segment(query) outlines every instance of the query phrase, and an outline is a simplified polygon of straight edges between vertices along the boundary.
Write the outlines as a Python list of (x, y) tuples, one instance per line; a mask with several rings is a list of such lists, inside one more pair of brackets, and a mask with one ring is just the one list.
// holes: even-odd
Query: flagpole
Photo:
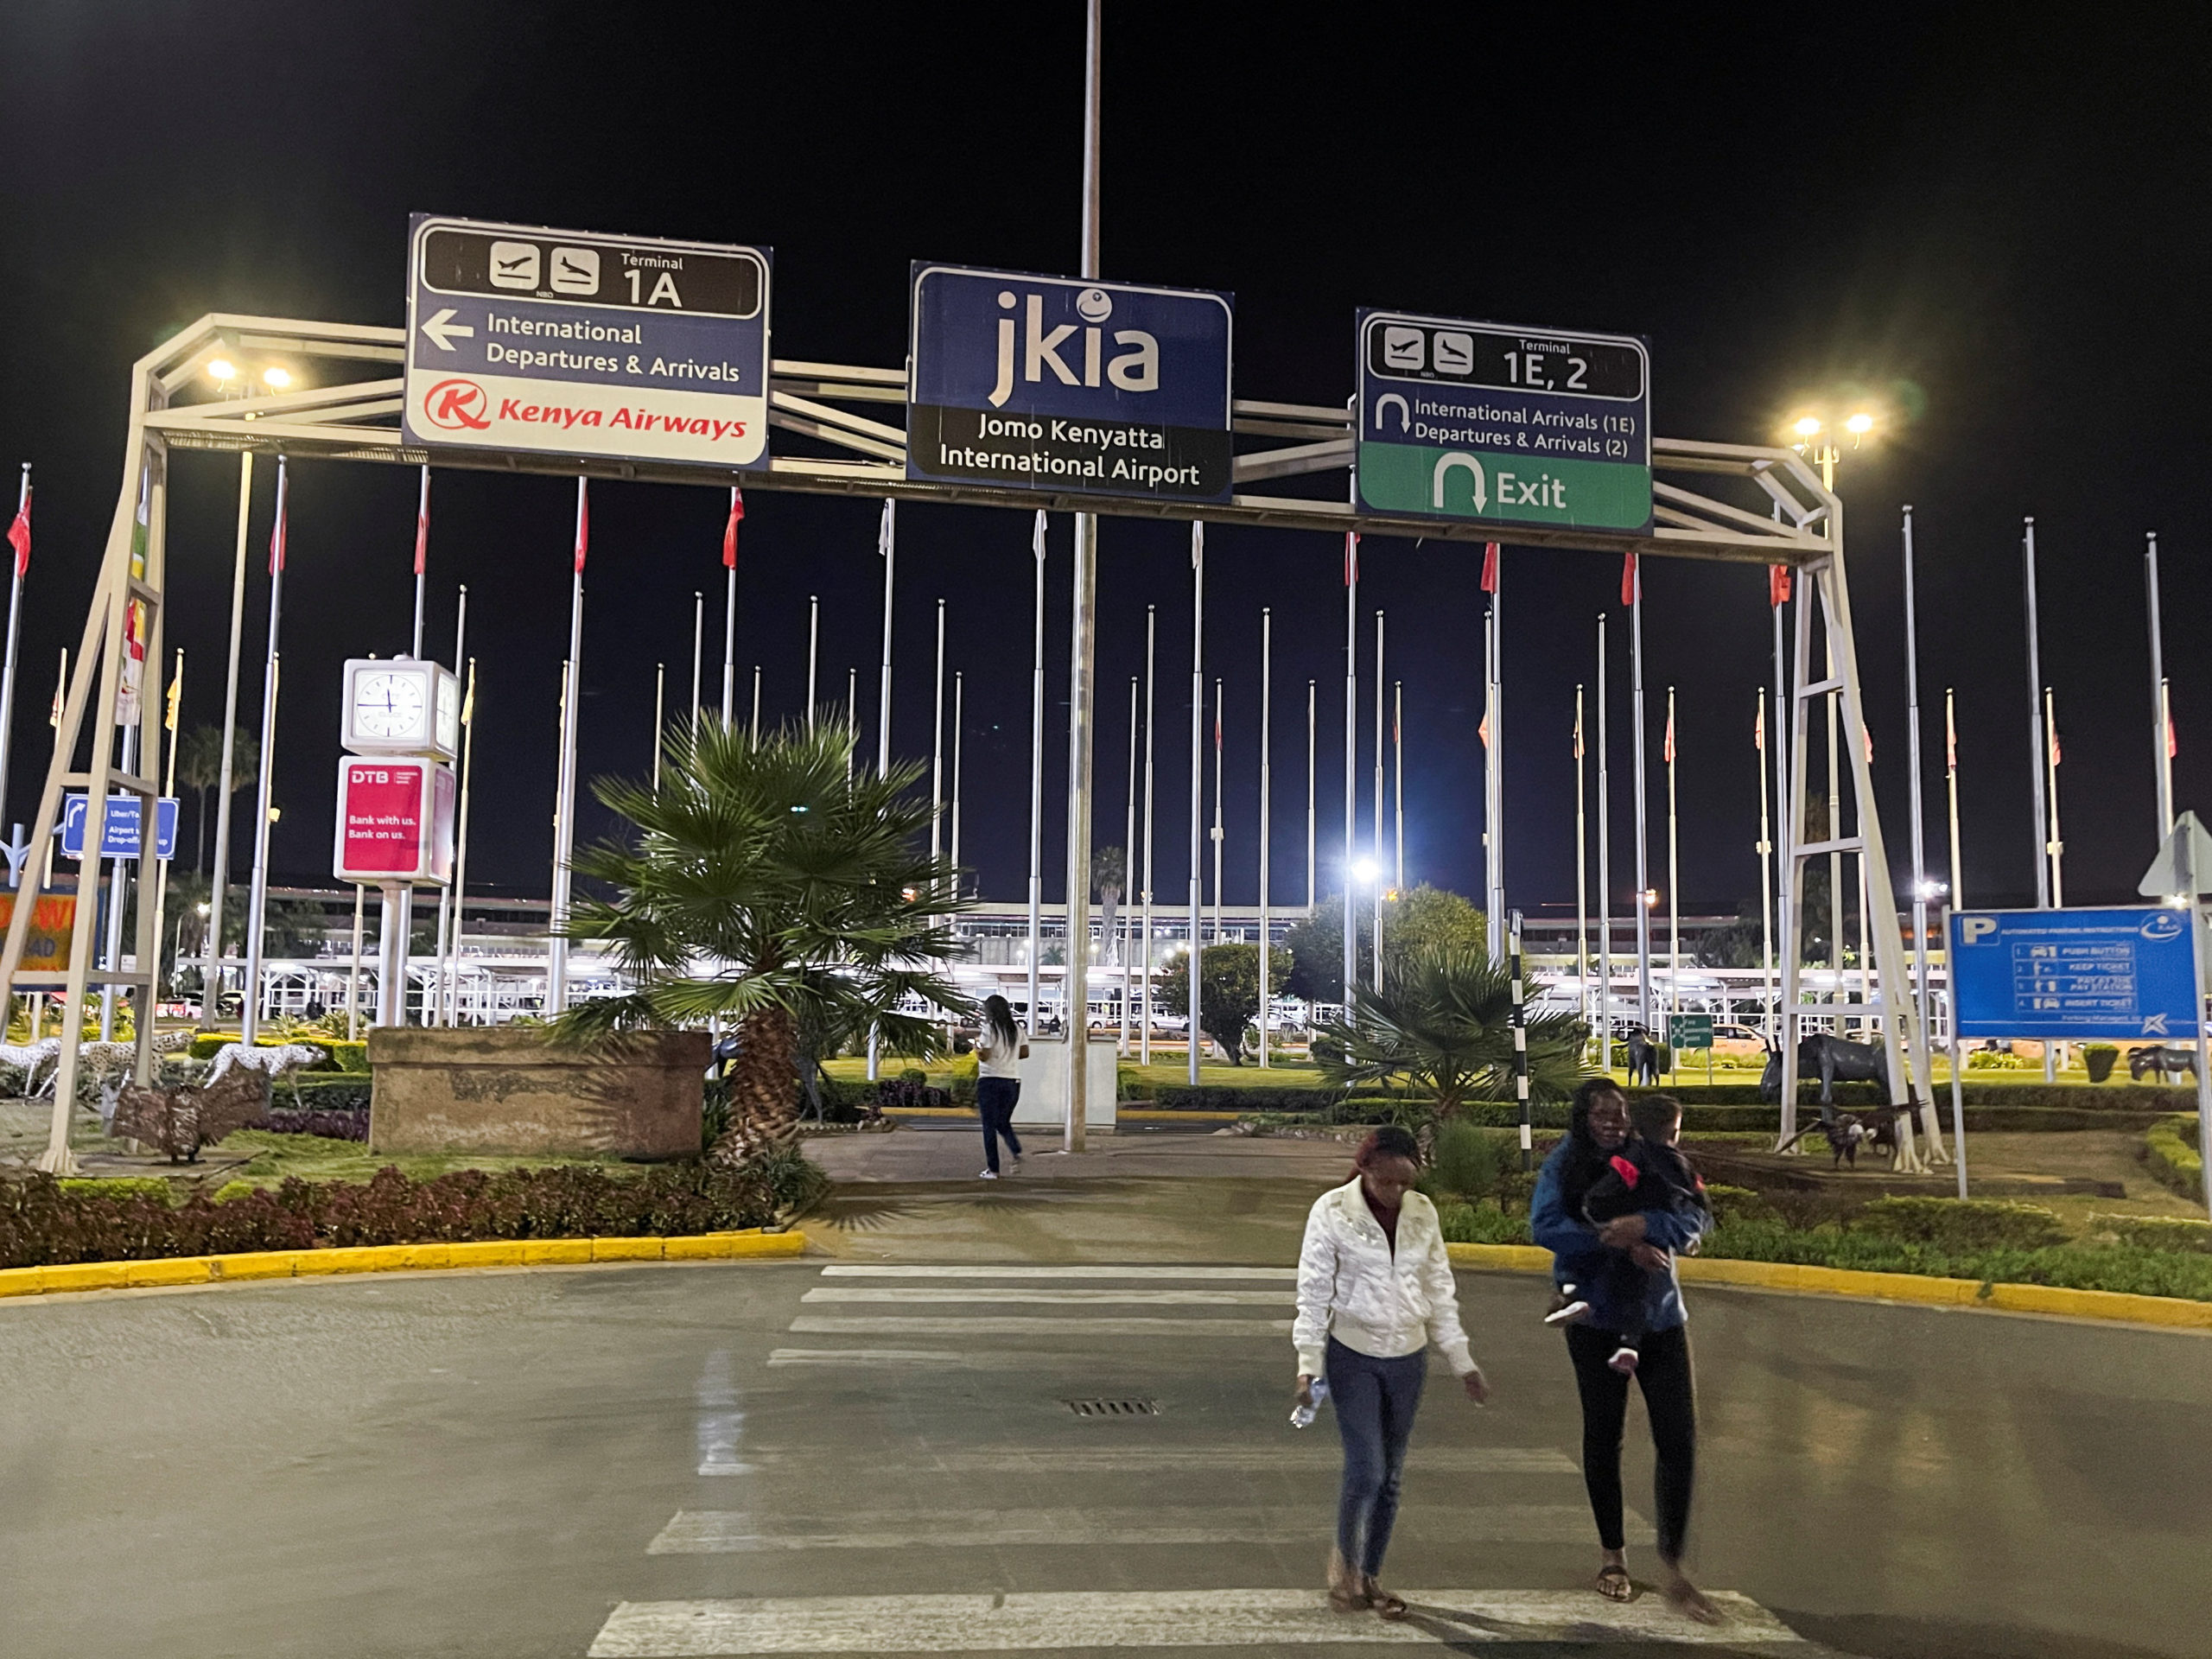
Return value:
[[(1271, 932), (1269, 899), (1271, 817), (1272, 607), (1262, 607), (1260, 761), (1258, 918), (1259, 983), (1259, 1065), (1262, 1070), (1269, 1067), (1269, 1032), (1272, 1004), (1270, 964)], [(1401, 860), (1402, 863), (1402, 837), (1401, 834)]]
[(550, 918), (553, 932), (549, 957), (548, 1014), (559, 1014), (568, 1007), (569, 948), (563, 931), (569, 916), (578, 759), (577, 747), (582, 682), (582, 645), (584, 603), (584, 574), (588, 537), (588, 481), (581, 474), (578, 478), (567, 693), (563, 702), (557, 830)]
[[(1669, 981), (1668, 1007), (1670, 1014), (1681, 1012), (1680, 963), (1678, 830), (1675, 721), (1675, 687), (1668, 687), (1668, 715), (1664, 761), (1667, 770), (1669, 817), (1668, 839), (1669, 894)], [(1670, 1072), (1674, 1070), (1670, 1044)]]
[(448, 1025), (457, 1025), (460, 1008), (458, 968), (465, 925), (465, 896), (470, 811), (473, 753), (474, 709), (476, 680), (475, 661), (472, 657), (467, 662), (467, 677), (461, 711), (462, 745), (461, 780), (457, 810), (455, 864), (452, 887), (453, 921), (448, 941), (454, 986)]
[[(886, 498), (879, 524), (878, 551), (884, 563), (883, 612), (879, 695), (877, 772), (879, 779), (887, 778), (891, 760), (891, 733), (893, 671), (893, 634), (895, 568), (895, 499)], [(866, 1076), (871, 1083), (880, 1078), (880, 1031), (873, 1024), (870, 1028)], [(759, 671), (756, 666), (755, 729), (757, 734)], [(1033, 1030), (1035, 998), (1033, 993)], [(1033, 921), (1033, 962), (1034, 931)]]
[(1913, 872), (1914, 966), (1916, 1027), (1912, 1063), (1921, 1087), (1934, 1099), (1929, 1026), (1930, 994), (1927, 951), (1929, 889), (1925, 856), (1923, 764), (1917, 669), (1916, 562), (1911, 505), (1903, 506), (1903, 538), (1907, 667), (1909, 796)]
[[(933, 864), (938, 859), (941, 849), (941, 824), (944, 805), (944, 735), (945, 601), (941, 597), (937, 602), (931, 780), (930, 852)], [(812, 650), (810, 641), (808, 729), (812, 728)]]
[(430, 469), (425, 462), (420, 468), (417, 530), (414, 566), (414, 605), (410, 655), (416, 660), (422, 661), (423, 646), (428, 509), (430, 484)]
[(1575, 716), (1572, 748), (1575, 766), (1576, 885), (1577, 900), (1577, 973), (1579, 1011), (1586, 1028), (1591, 1023), (1591, 1000), (1589, 982), (1588, 884), (1587, 874), (1586, 772), (1584, 741), (1584, 686), (1579, 683), (1575, 689)]
[(366, 884), (357, 882), (351, 933), (351, 954), (347, 989), (347, 1042), (359, 1040), (359, 1008), (363, 953)]
[(1117, 915), (1116, 938), (1122, 972), (1118, 1054), (1125, 1059), (1128, 1052), (1131, 993), (1129, 925), (1136, 882), (1135, 845), (1137, 801), (1137, 766), (1141, 683), (1139, 676), (1131, 676), (1122, 906)]
[[(2161, 845), (2171, 834), (2174, 821), (2169, 734), (2170, 729), (2163, 662), (2162, 618), (2157, 531), (2146, 532), (2145, 561), (2152, 687), (2153, 696), (2153, 746), (2156, 804)], [(7, 691), (0, 691), (0, 723), (4, 723), (12, 687), (14, 656), (13, 613), (11, 608)], [(5, 791), (4, 734), (0, 734), (0, 791)]]
[(1612, 1016), (1609, 770), (1609, 727), (1606, 617), (1602, 612), (1598, 619), (1596, 682), (1597, 728), (1597, 784), (1599, 942), (1599, 1026), (1600, 1046), (1599, 1075), (1610, 1075), (1611, 1065)]
[(1766, 1014), (1769, 1034), (1772, 1036), (1776, 1029), (1771, 1022), (1775, 989), (1773, 855), (1772, 824), (1770, 806), (1770, 787), (1764, 753), (1769, 729), (1766, 689), (1761, 686), (1755, 733), (1755, 749), (1759, 753), (1756, 768), (1759, 779), (1760, 827), (1758, 846), (1762, 872), (1762, 933), (1763, 1013)]
[(1213, 856), (1213, 912), (1210, 942), (1218, 944), (1224, 941), (1223, 911), (1223, 864), (1224, 827), (1223, 810), (1224, 760), (1224, 680), (1217, 676), (1215, 688), (1213, 823), (1211, 831)]
[(964, 721), (964, 675), (957, 671), (954, 677), (954, 709), (952, 726), (952, 760), (950, 778), (950, 841), (949, 851), (950, 861), (954, 868), (953, 896), (957, 898), (961, 884), (958, 873), (961, 856), (961, 790), (963, 763), (963, 730)]
[(247, 952), (242, 1005), (241, 1041), (251, 1049), (255, 1042), (259, 1021), (260, 985), (268, 872), (267, 866), (280, 658), (278, 648), (288, 507), (288, 459), (279, 453), (275, 519), (272, 534), (270, 589), (252, 864), (247, 921)]
[(756, 664), (753, 670), (748, 741), (749, 747), (757, 750), (760, 743), (761, 696), (761, 664)]
[(702, 702), (703, 661), (703, 592), (695, 589), (694, 657), (691, 690), (691, 709), (693, 723), (696, 724), (702, 705)]
[[(2037, 902), (2038, 909), (2050, 908), (2053, 901), (2047, 832), (2046, 783), (2047, 747), (2043, 724), (2043, 682), (2040, 671), (2036, 549), (2033, 517), (2024, 518), (2023, 545), (2029, 699), (2031, 797), (2034, 831), (2038, 850), (2035, 861)], [(2045, 1083), (2056, 1081), (2055, 1053), (2051, 1043), (2044, 1044)]]
[[(1789, 566), (1770, 567), (1770, 601), (1774, 643), (1773, 719), (1770, 731), (1774, 823), (1769, 841), (1777, 851), (1773, 875), (1769, 883), (1774, 909), (1777, 951), (1797, 951), (1800, 942), (1793, 930), (1789, 902), (1790, 855), (1786, 842), (1792, 819), (1789, 810), (1789, 744), (1792, 728), (1786, 689), (1787, 661), (1784, 608), (1787, 604)], [(1780, 954), (1770, 986), (1769, 1035), (1777, 1044), (1782, 1033)]]
[(1316, 833), (1317, 830), (1317, 682), (1309, 677), (1307, 707), (1308, 715), (1306, 830), (1306, 913), (1310, 918), (1316, 908), (1317, 894)]
[(725, 635), (721, 696), (721, 717), (726, 726), (733, 719), (734, 692), (734, 638), (737, 590), (736, 546), (737, 526), (743, 516), (744, 509), (740, 488), (731, 487), (729, 516), (726, 524), (723, 555), (726, 575)]
[(1385, 776), (1384, 692), (1384, 612), (1379, 607), (1375, 613), (1376, 628), (1374, 754), (1370, 855), (1377, 872), (1377, 893), (1373, 915), (1373, 942), (1370, 979), (1373, 988), (1379, 994), (1382, 984), (1382, 957), (1383, 910), (1381, 888), (1383, 863), (1382, 842)]
[(1485, 805), (1490, 890), (1486, 897), (1486, 939), (1493, 965), (1503, 963), (1508, 916), (1506, 903), (1506, 817), (1503, 800), (1502, 550), (1497, 543), (1485, 547), (1485, 563), (1491, 592), (1486, 635), (1489, 681), (1486, 691), (1490, 728), (1485, 753)]
[[(1962, 883), (1954, 689), (1945, 689), (1946, 768), (1948, 814), (1948, 865), (1950, 908), (1955, 912), (1963, 906)], [(1947, 982), (1948, 976), (1947, 955)]]
[[(1046, 669), (1045, 651), (1046, 588), (1046, 514), (1040, 508), (1034, 517), (1032, 545), (1034, 592), (1027, 936), (1027, 1027), (1033, 1036), (1042, 1030), (1040, 969), (1041, 945), (1042, 835)], [(887, 639), (888, 629), (888, 607), (887, 599)]]
[[(810, 611), (805, 726), (810, 734), (816, 727), (815, 706), (817, 696), (818, 630), (819, 603), (818, 595), (810, 594)], [(942, 645), (944, 601), (938, 601), (939, 622), (940, 693), (942, 677)]]
[(1635, 854), (1639, 1020), (1649, 1041), (1651, 1029), (1653, 996), (1650, 973), (1650, 906), (1649, 902), (1645, 710), (1643, 677), (1640, 563), (1630, 556), (1633, 763), (1636, 836)]
[(1187, 1077), (1192, 1088), (1198, 1085), (1202, 1035), (1200, 1028), (1201, 943), (1203, 897), (1202, 832), (1203, 782), (1203, 711), (1204, 526), (1201, 521), (1192, 521), (1192, 561), (1193, 578), (1193, 615), (1191, 711), (1187, 980), (1188, 1047)]
[(1154, 721), (1156, 607), (1147, 606), (1146, 660), (1144, 680), (1144, 778), (1141, 950), (1143, 979), (1140, 1045), (1140, 1065), (1151, 1065), (1154, 938), (1152, 917), (1154, 875)]
[(0, 666), (0, 813), (5, 809), (15, 690), (17, 672), (21, 601), (30, 549), (31, 462), (22, 463), (17, 514), (8, 535), (16, 550), (3, 666)]
[(1405, 859), (1405, 812), (1403, 798), (1402, 680), (1393, 681), (1392, 745), (1393, 752), (1393, 794), (1395, 821), (1395, 884), (1402, 896), (1406, 889)]
[(662, 740), (664, 728), (664, 663), (656, 662), (655, 710), (653, 734), (652, 790), (656, 797), (659, 793), (663, 770)]
[(1342, 868), (1344, 880), (1343, 936), (1343, 1007), (1345, 1023), (1351, 1024), (1357, 976), (1357, 929), (1355, 865), (1357, 665), (1357, 532), (1345, 532), (1346, 639), (1344, 673), (1344, 829)]
[(207, 958), (202, 984), (201, 1027), (210, 1027), (216, 1019), (228, 880), (234, 752), (240, 676), (247, 563), (246, 559), (254, 454), (251, 449), (241, 451), (225, 704), (224, 708), (214, 860), (212, 869), (210, 925), (207, 938)]
[(2063, 843), (2061, 834), (2058, 790), (2058, 770), (2060, 763), (2060, 743), (2056, 724), (2054, 693), (2047, 685), (2044, 691), (2044, 709), (2046, 739), (2047, 793), (2049, 813), (2049, 848), (2051, 872), (2051, 901), (2054, 907), (2063, 907)]
[[(425, 1023), (448, 1027), (452, 1025), (447, 964), (449, 957), (458, 954), (452, 947), (452, 935), (457, 931), (451, 885), (440, 891), (435, 944), (437, 966), (435, 1016)], [(458, 681), (465, 652), (467, 601), (467, 587), (463, 583), (459, 588), (456, 617), (454, 671)], [(655, 785), (658, 791), (659, 763), (658, 735), (661, 713), (660, 666), (657, 664), (656, 704)]]
[[(1831, 852), (1829, 858), (1832, 979), (1828, 1000), (1832, 1004), (1844, 1000), (1845, 934), (1841, 874), (1843, 861), (1840, 852)], [(1839, 711), (1837, 696), (1832, 692), (1821, 699), (1826, 719), (1828, 836), (1832, 842), (1843, 836), (1840, 784)], [(1823, 677), (1832, 681), (1838, 677), (1832, 636), (1824, 626), (1822, 632)], [(1847, 1021), (1842, 1016), (1834, 1020), (1836, 1035), (1844, 1035)], [(1801, 604), (1810, 604), (1809, 597), (1801, 597)], [(1866, 943), (1862, 934), (1862, 956)]]
[(855, 768), (855, 754), (857, 741), (857, 667), (849, 667), (848, 696), (846, 722), (846, 780), (849, 786)]

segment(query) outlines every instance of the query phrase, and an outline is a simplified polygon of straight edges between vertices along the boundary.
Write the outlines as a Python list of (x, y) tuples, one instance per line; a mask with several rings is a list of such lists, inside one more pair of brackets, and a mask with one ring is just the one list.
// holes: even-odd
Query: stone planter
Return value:
[(554, 1046), (541, 1028), (423, 1029), (400, 1027), (372, 1030), (367, 1051), (373, 1077), (370, 1150), (394, 1154), (496, 1154), (554, 1156), (608, 1155), (649, 1159), (694, 1156), (701, 1150), (703, 1075), (710, 1059), (711, 1039), (702, 1032), (635, 1033), (588, 1050)]

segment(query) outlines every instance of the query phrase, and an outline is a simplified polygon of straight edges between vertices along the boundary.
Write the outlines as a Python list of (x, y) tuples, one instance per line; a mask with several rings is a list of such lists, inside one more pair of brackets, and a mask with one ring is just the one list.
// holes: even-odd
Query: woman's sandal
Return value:
[(1633, 1583), (1625, 1567), (1619, 1565), (1609, 1564), (1602, 1567), (1595, 1580), (1594, 1586), (1599, 1593), (1609, 1599), (1619, 1603), (1626, 1603), (1633, 1599), (1636, 1592)]
[(1408, 1605), (1403, 1599), (1382, 1589), (1371, 1575), (1365, 1580), (1363, 1587), (1369, 1604), (1380, 1618), (1394, 1622), (1404, 1619), (1408, 1615)]

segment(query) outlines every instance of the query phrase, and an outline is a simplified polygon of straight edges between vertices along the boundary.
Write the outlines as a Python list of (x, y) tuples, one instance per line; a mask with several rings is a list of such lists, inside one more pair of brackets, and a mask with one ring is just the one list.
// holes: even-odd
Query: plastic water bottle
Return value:
[(1289, 1417), (1290, 1425), (1295, 1429), (1304, 1429), (1311, 1427), (1316, 1420), (1320, 1405), (1327, 1399), (1329, 1391), (1325, 1378), (1315, 1377), (1309, 1385), (1310, 1402), (1297, 1405)]

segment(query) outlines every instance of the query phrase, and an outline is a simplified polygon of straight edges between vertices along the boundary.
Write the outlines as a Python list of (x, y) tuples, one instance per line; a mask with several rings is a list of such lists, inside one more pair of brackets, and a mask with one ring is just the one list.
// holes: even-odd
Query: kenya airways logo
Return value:
[(432, 425), (444, 430), (487, 430), (491, 423), (486, 416), (489, 405), (488, 393), (474, 380), (456, 378), (442, 381), (430, 388), (423, 401), (423, 417)]

